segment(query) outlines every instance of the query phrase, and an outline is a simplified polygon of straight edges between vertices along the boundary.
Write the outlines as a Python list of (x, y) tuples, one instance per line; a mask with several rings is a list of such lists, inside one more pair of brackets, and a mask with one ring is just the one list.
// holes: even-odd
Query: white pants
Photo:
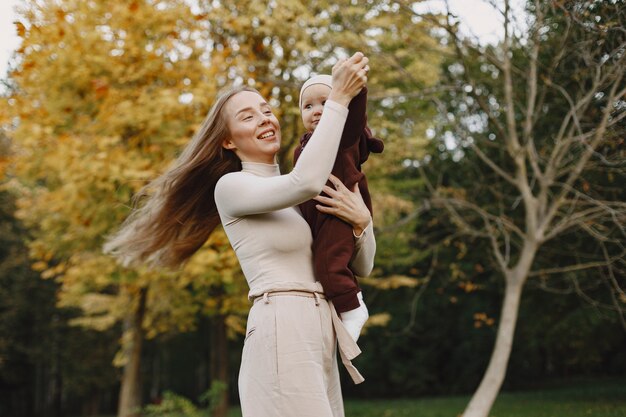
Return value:
[(336, 352), (336, 339), (333, 323), (332, 307), (329, 302), (310, 293), (295, 292), (291, 294), (270, 294), (257, 298), (250, 311), (239, 376), (239, 391), (243, 417), (344, 417), (343, 405)]

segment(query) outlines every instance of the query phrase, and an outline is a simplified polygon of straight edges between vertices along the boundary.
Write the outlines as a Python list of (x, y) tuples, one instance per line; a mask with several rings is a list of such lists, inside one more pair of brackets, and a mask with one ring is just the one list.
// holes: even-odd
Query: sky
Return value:
[(14, 23), (15, 15), (13, 8), (18, 2), (17, 0), (0, 0), (0, 78), (5, 78), (6, 74), (8, 61), (12, 52), (18, 47), (19, 43)]
[[(453, 12), (458, 14), (466, 33), (471, 33), (475, 35), (483, 42), (493, 42), (502, 37), (503, 33), (501, 25), (502, 19), (498, 12), (493, 9), (486, 0), (449, 0), (450, 7)], [(16, 19), (14, 8), (21, 0), (0, 0), (0, 78), (5, 79), (7, 67), (11, 54), (19, 45), (16, 29), (13, 23)], [(442, 10), (444, 2), (440, 0), (427, 0), (422, 7), (433, 11)], [(513, 3), (520, 4), (522, 0), (518, 0)], [(497, 0), (500, 4), (501, 0)]]

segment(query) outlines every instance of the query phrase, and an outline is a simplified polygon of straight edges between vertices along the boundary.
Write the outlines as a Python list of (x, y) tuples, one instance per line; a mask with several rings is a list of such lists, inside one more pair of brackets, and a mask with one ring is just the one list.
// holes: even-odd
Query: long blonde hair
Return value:
[(215, 185), (224, 174), (241, 170), (241, 162), (234, 152), (223, 148), (222, 144), (229, 134), (225, 116), (224, 108), (229, 99), (238, 93), (244, 91), (259, 92), (251, 87), (241, 86), (231, 89), (221, 94), (216, 100), (198, 131), (172, 166), (165, 173), (142, 188), (133, 198), (133, 210), (117, 232), (109, 237), (104, 246), (104, 251), (116, 257), (124, 266), (136, 266), (143, 263), (153, 267), (163, 266), (176, 267), (180, 265), (203, 245), (220, 221), (214, 198)]

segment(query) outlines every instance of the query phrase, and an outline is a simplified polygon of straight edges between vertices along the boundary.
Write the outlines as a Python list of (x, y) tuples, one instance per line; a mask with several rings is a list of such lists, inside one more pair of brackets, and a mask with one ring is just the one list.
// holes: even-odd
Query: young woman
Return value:
[(317, 196), (323, 189), (331, 198), (323, 198), (325, 212), (334, 214), (353, 226), (356, 242), (356, 251), (351, 266), (357, 274), (366, 275), (371, 271), (375, 246), (370, 214), (357, 189), (352, 193), (335, 178), (330, 177), (336, 189), (324, 186), (331, 171), (347, 115), (349, 102), (366, 84), (368, 59), (359, 52), (333, 67), (333, 87), (317, 129), (290, 174), (281, 175), (275, 160), (281, 141), (280, 126), (269, 105), (257, 91), (247, 87), (233, 89), (218, 98), (199, 131), (170, 170), (147, 186), (140, 196), (147, 196), (144, 206), (132, 213), (118, 233), (107, 242), (105, 249), (126, 264), (146, 263), (156, 266), (178, 266), (199, 248), (218, 224), (222, 224), (237, 255), (250, 288), (249, 296), (252, 301), (239, 378), (239, 390), (243, 416), (248, 417), (336, 417), (344, 415), (335, 349), (338, 341), (342, 360), (356, 383), (364, 380), (349, 361), (361, 352), (341, 323), (332, 304), (324, 299), (322, 286), (314, 278), (311, 248), (311, 231), (296, 205)]

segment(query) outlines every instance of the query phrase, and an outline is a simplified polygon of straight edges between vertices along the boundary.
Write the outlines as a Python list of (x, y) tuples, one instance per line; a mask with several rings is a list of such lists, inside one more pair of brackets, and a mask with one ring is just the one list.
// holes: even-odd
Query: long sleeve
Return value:
[(314, 197), (320, 193), (330, 174), (335, 160), (344, 125), (348, 114), (348, 109), (333, 101), (327, 101), (320, 121), (307, 147), (303, 151), (294, 168), (289, 174), (266, 177), (262, 177), (246, 172), (236, 172), (224, 175), (217, 183), (215, 193), (216, 203), (221, 216), (226, 215), (233, 218), (254, 214), (266, 213), (294, 206)]
[(349, 112), (342, 135), (340, 146), (341, 149), (345, 149), (350, 147), (359, 142), (361, 134), (366, 125), (367, 91), (367, 87), (363, 87), (361, 91), (352, 99), (348, 107)]
[(356, 276), (366, 277), (371, 273), (374, 265), (374, 260), (376, 249), (376, 242), (372, 223), (371, 221), (359, 237), (355, 237), (355, 249), (353, 257), (350, 263), (350, 268)]

